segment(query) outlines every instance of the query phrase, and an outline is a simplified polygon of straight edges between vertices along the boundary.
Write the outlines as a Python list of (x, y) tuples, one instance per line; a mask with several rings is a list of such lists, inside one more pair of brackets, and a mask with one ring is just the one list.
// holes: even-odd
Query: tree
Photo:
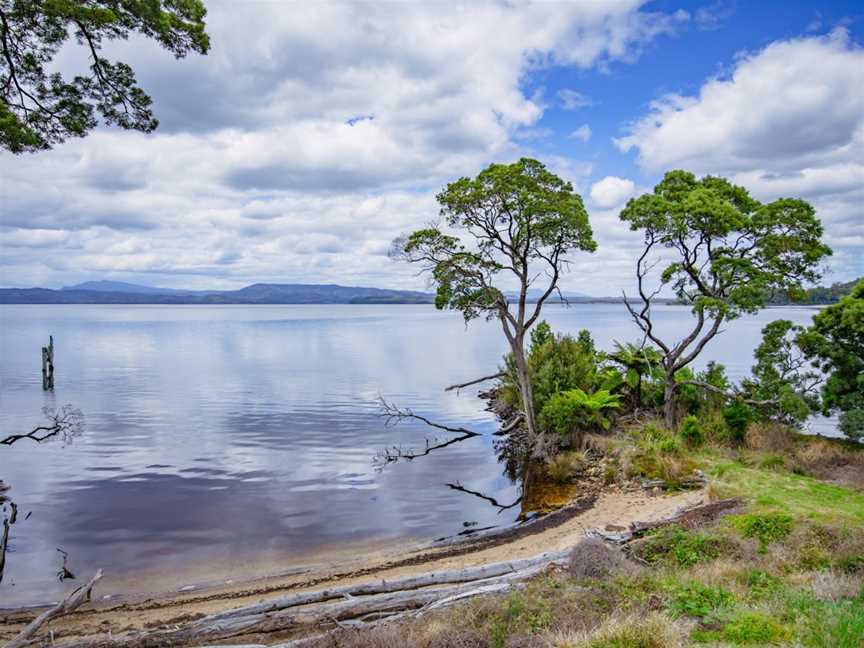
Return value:
[[(665, 378), (664, 411), (667, 426), (674, 427), (677, 416), (675, 373), (693, 362), (709, 341), (720, 332), (721, 325), (744, 314), (758, 311), (773, 293), (800, 290), (802, 281), (815, 282), (819, 276), (818, 265), (832, 251), (820, 241), (823, 230), (812, 206), (800, 199), (780, 199), (765, 205), (753, 199), (745, 189), (719, 177), (707, 176), (698, 180), (692, 173), (677, 170), (668, 172), (652, 193), (630, 200), (619, 216), (632, 230), (644, 233), (644, 248), (636, 263), (638, 291), (642, 304), (637, 310), (625, 296), (625, 303), (634, 320), (643, 332), (662, 352)], [(690, 307), (695, 318), (694, 326), (686, 336), (674, 343), (662, 340), (652, 320), (652, 300), (668, 285), (680, 301)], [(646, 286), (649, 274), (663, 259), (656, 254), (670, 251), (673, 257), (660, 273), (660, 285), (651, 293)]]
[(804, 329), (788, 320), (774, 320), (762, 329), (762, 341), (754, 352), (756, 363), (752, 368), (752, 377), (742, 381), (741, 392), (744, 402), (755, 406), (765, 417), (775, 419), (790, 425), (801, 425), (819, 406), (817, 388), (822, 379), (819, 373), (807, 368), (808, 362), (798, 345), (797, 340)]
[(642, 386), (644, 377), (651, 377), (655, 370), (661, 366), (662, 356), (654, 347), (629, 343), (622, 344), (618, 341), (614, 341), (615, 350), (607, 355), (610, 359), (625, 368), (626, 373), (623, 380), (632, 391), (634, 410), (640, 410), (642, 403)]
[(864, 278), (854, 286), (851, 293), (835, 304), (825, 308), (815, 315), (813, 325), (798, 336), (797, 343), (808, 358), (826, 374), (827, 378), (822, 388), (822, 400), (823, 410), (826, 415), (835, 412), (840, 412), (840, 428), (850, 438), (864, 440)]
[[(134, 72), (126, 63), (106, 60), (101, 54), (103, 42), (126, 38), (136, 33), (155, 40), (179, 59), (191, 51), (205, 54), (209, 48), (209, 38), (205, 31), (206, 10), (201, 0), (0, 0), (0, 147), (15, 153), (44, 150), (71, 137), (83, 137), (97, 125), (97, 112), (105, 123), (145, 132), (153, 131), (159, 124), (151, 109), (151, 99), (137, 84)], [(90, 59), (89, 73), (68, 79), (50, 69), (55, 56), (70, 36), (87, 49)]]
[[(532, 436), (537, 432), (532, 389), (524, 347), (526, 333), (539, 318), (543, 304), (556, 291), (561, 274), (567, 269), (568, 254), (577, 250), (592, 252), (596, 249), (583, 201), (570, 184), (550, 172), (539, 161), (523, 158), (512, 164), (491, 164), (474, 179), (462, 178), (448, 185), (437, 197), (446, 225), (464, 238), (446, 233), (438, 226), (421, 229), (394, 242), (394, 254), (430, 272), (437, 291), (436, 308), (458, 310), (467, 322), (481, 316), (500, 321), (517, 369), (526, 424)], [(519, 290), (513, 308), (500, 283), (503, 275), (515, 280)], [(532, 308), (528, 302), (528, 290), (544, 277), (542, 291)]]

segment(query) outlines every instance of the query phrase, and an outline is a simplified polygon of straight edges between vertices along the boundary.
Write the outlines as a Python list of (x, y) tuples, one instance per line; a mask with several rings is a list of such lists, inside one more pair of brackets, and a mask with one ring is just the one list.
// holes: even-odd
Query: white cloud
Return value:
[(592, 135), (592, 130), (588, 124), (583, 124), (573, 131), (572, 131), (568, 137), (571, 139), (577, 139), (583, 142), (588, 142)]
[(608, 209), (623, 205), (623, 203), (634, 195), (636, 190), (635, 183), (631, 180), (613, 176), (608, 176), (591, 185), (590, 196), (593, 203), (600, 208)]
[[(106, 129), (35, 156), (0, 156), (1, 285), (64, 284), (108, 274), (130, 280), (146, 273), (161, 285), (236, 285), (258, 280), (418, 286), (413, 270), (391, 263), (383, 253), (393, 236), (436, 217), (433, 191), (460, 174), (476, 173), (488, 162), (512, 159), (525, 152), (526, 139), (544, 134), (536, 125), (546, 107), (540, 95), (526, 93), (522, 82), (531, 71), (551, 64), (587, 68), (633, 59), (643, 44), (676, 28), (683, 16), (641, 11), (642, 0), (616, 0), (602, 3), (522, 4), (487, 2), (446, 5), (439, 3), (312, 3), (300, 10), (281, 3), (208, 2), (212, 52), (179, 61), (140, 39), (106, 45), (107, 56), (131, 63), (163, 124), (153, 135)], [(70, 46), (61, 51), (60, 68), (74, 74), (88, 64), (83, 49)], [(573, 160), (550, 160), (550, 165), (579, 182), (589, 167)]]
[(565, 110), (576, 110), (580, 108), (587, 107), (594, 105), (594, 101), (580, 92), (570, 89), (562, 89), (557, 93), (561, 103), (561, 107)]
[(859, 247), (858, 261), (848, 265), (849, 254), (837, 254), (832, 262), (837, 279), (864, 274), (860, 251), (864, 251), (861, 237), (849, 236), (849, 229), (860, 229), (864, 220), (864, 49), (852, 42), (846, 30), (839, 29), (826, 36), (774, 42), (758, 52), (740, 56), (730, 77), (709, 79), (695, 96), (669, 95), (654, 103), (649, 113), (631, 125), (627, 134), (615, 142), (622, 151), (638, 150), (638, 162), (646, 171), (657, 172), (678, 166), (699, 173), (722, 174), (749, 188), (759, 199), (770, 200), (786, 195), (810, 199), (826, 226), (826, 240), (841, 252), (850, 247)]

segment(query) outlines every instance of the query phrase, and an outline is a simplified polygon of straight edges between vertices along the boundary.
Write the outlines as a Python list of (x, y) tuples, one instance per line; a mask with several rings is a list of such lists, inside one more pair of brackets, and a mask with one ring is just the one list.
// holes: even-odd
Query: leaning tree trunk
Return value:
[(517, 337), (512, 344), (512, 353), (517, 367), (517, 371), (523, 403), (526, 425), (532, 438), (536, 435), (537, 431), (536, 420), (534, 408), (533, 391), (526, 358), (525, 359), (523, 340)]
[(674, 372), (667, 373), (665, 381), (664, 400), (664, 417), (666, 427), (671, 430), (675, 428), (677, 424), (677, 384), (675, 379)]

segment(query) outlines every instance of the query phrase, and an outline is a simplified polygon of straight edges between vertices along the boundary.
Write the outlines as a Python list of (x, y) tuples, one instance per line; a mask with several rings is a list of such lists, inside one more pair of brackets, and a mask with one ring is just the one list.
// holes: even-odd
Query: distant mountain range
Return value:
[(254, 284), (238, 290), (218, 290), (200, 291), (169, 289), (112, 281), (91, 281), (57, 290), (41, 288), (20, 289), (14, 288), (0, 289), (0, 303), (11, 304), (237, 304), (418, 304), (433, 303), (434, 295), (422, 292), (333, 285), (295, 284)]
[[(360, 287), (350, 287), (331, 284), (254, 284), (238, 290), (188, 290), (163, 288), (116, 281), (100, 280), (66, 286), (58, 290), (42, 288), (0, 288), (0, 304), (429, 304), (434, 303), (434, 294), (422, 292)], [(614, 298), (594, 298), (576, 293), (564, 293), (567, 301), (620, 301)], [(542, 293), (538, 290), (530, 290), (529, 301), (535, 301)], [(559, 297), (555, 294), (549, 298), (550, 303), (559, 301)], [(514, 300), (518, 295), (508, 292), (508, 298)]]

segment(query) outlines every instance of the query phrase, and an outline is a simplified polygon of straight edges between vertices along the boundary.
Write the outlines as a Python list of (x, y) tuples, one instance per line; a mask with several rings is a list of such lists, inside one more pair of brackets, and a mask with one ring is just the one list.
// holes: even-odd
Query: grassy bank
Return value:
[(560, 648), (672, 648), (680, 646), (802, 646), (818, 648), (861, 648), (864, 638), (864, 452), (838, 442), (795, 435), (787, 431), (751, 426), (743, 446), (734, 449), (719, 445), (692, 447), (683, 436), (650, 424), (606, 441), (607, 464), (618, 467), (611, 479), (665, 479), (668, 487), (677, 488), (681, 476), (700, 469), (708, 478), (707, 496), (713, 499), (739, 497), (740, 505), (728, 514), (689, 528), (667, 525), (627, 544), (623, 550), (601, 546), (602, 553), (575, 554), (568, 569), (553, 569), (529, 582), (525, 588), (505, 596), (480, 599), (408, 622), (371, 631), (338, 633), (318, 646), (511, 648), (549, 646)]

